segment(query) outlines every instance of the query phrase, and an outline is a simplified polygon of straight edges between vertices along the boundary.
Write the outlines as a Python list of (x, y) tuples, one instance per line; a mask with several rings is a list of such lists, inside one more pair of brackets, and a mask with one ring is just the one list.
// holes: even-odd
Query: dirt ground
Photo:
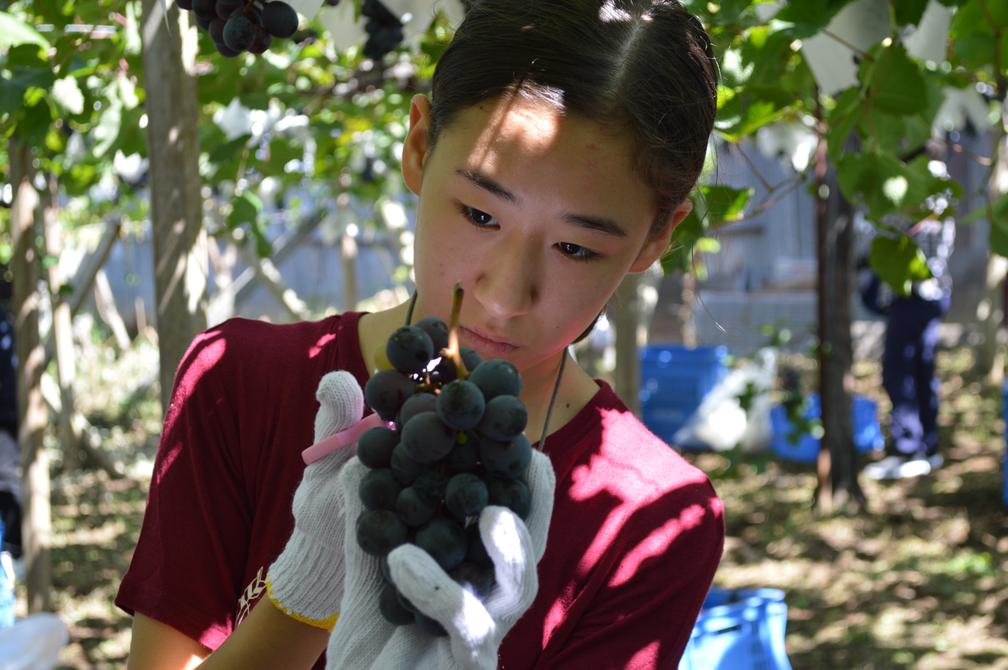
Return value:
[[(870, 505), (864, 514), (821, 514), (809, 507), (816, 480), (810, 466), (782, 463), (765, 456), (748, 456), (736, 462), (718, 453), (688, 456), (711, 475), (726, 505), (728, 539), (715, 585), (732, 588), (775, 587), (785, 590), (788, 611), (786, 647), (796, 669), (971, 668), (1008, 669), (1008, 511), (1001, 503), (1001, 458), (1004, 448), (1000, 389), (963, 379), (970, 360), (967, 352), (941, 352), (939, 360), (943, 400), (940, 418), (946, 465), (929, 477), (881, 484), (861, 478)], [(124, 668), (131, 620), (111, 604), (118, 581), (126, 569), (142, 516), (150, 466), (158, 428), (144, 418), (152, 401), (134, 396), (114, 404), (116, 411), (92, 417), (131, 464), (132, 477), (114, 480), (102, 474), (59, 475), (54, 481), (53, 566), (57, 609), (69, 627), (72, 640), (61, 656), (62, 668)], [(878, 365), (863, 363), (856, 368), (858, 391), (877, 398), (883, 417), (889, 407), (879, 392)]]
[[(714, 584), (728, 588), (774, 587), (785, 590), (788, 612), (786, 647), (794, 668), (859, 669), (919, 668), (923, 669), (1008, 668), (1008, 512), (1001, 501), (1004, 442), (1000, 389), (963, 380), (971, 358), (964, 352), (939, 354), (940, 375), (943, 381), (939, 420), (946, 465), (928, 477), (882, 483), (860, 478), (869, 505), (866, 513), (822, 515), (809, 507), (816, 483), (811, 466), (751, 459), (734, 467), (723, 455), (703, 454), (691, 458), (711, 475), (726, 505), (727, 547)], [(888, 402), (880, 393), (879, 366), (867, 362), (856, 367), (858, 391), (877, 399), (882, 418), (888, 413)]]

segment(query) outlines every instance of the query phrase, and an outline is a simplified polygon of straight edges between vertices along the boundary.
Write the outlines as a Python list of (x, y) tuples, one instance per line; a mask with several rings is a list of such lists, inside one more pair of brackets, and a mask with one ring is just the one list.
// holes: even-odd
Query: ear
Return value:
[(402, 172), (405, 184), (414, 193), (419, 195), (421, 187), (424, 165), (428, 151), (427, 137), (430, 121), (430, 103), (425, 95), (417, 94), (411, 99), (410, 116), (410, 125), (403, 148), (402, 159)]
[(692, 210), (692, 201), (688, 197), (668, 215), (668, 219), (661, 233), (648, 237), (628, 272), (637, 273), (647, 270), (653, 263), (661, 258), (668, 248), (673, 231)]

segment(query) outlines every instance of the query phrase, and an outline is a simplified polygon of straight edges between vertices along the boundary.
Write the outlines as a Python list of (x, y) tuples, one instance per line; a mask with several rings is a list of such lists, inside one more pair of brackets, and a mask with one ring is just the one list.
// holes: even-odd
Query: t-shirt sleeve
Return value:
[(252, 512), (243, 475), (243, 465), (239, 449), (244, 437), (236, 422), (235, 402), (226, 382), (234, 354), (225, 330), (208, 331), (195, 339), (180, 364), (154, 464), (147, 505), (136, 549), (114, 602), (130, 614), (137, 612), (169, 625), (211, 649), (216, 649), (231, 631), (245, 563)]
[(686, 484), (642, 505), (627, 518), (622, 530), (607, 552), (607, 583), (598, 591), (558, 655), (536, 666), (554, 668), (583, 667), (633, 670), (676, 669), (722, 555), (724, 536), (723, 504), (706, 478)]

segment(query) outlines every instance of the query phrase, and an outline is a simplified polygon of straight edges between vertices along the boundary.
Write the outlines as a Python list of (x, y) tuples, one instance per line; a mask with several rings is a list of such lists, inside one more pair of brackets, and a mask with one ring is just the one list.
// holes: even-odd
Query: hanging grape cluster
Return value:
[(386, 54), (394, 50), (403, 40), (403, 22), (379, 0), (363, 0), (360, 13), (366, 18), (365, 31), (368, 36), (363, 48), (363, 54), (367, 57), (378, 61)]
[[(441, 626), (415, 609), (392, 585), (385, 557), (393, 548), (410, 541), (428, 552), (448, 574), (478, 597), (484, 597), (494, 586), (494, 568), (480, 537), (477, 519), (487, 504), (506, 506), (524, 519), (530, 512), (531, 495), (524, 476), (532, 457), (531, 444), (523, 434), (528, 412), (518, 396), (522, 383), (516, 367), (501, 358), (482, 361), (474, 351), (449, 345), (449, 328), (442, 320), (430, 317), (396, 330), (387, 341), (386, 355), (393, 368), (376, 372), (365, 385), (365, 399), (378, 415), (395, 427), (374, 427), (361, 436), (356, 454), (369, 470), (359, 484), (359, 494), (365, 509), (356, 521), (356, 539), (366, 553), (380, 557), (386, 581), (378, 603), (384, 618), (396, 625), (414, 624), (434, 635), (446, 634)], [(456, 305), (460, 304), (461, 290), (456, 289)]]
[(272, 0), (265, 2), (261, 0), (175, 0), (180, 9), (193, 12), (197, 26), (209, 34), (220, 54), (227, 57), (234, 57), (245, 51), (255, 54), (261, 54), (269, 48), (274, 38), (289, 38), (297, 31), (299, 18), (295, 10), (283, 0)]

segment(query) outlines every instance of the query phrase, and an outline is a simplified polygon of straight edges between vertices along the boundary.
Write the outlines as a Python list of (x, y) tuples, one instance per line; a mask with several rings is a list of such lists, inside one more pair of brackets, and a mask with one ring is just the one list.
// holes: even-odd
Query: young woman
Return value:
[[(556, 482), (543, 555), (537, 565), (538, 588), (498, 647), (501, 668), (675, 668), (720, 559), (724, 534), (722, 506), (707, 478), (646, 429), (604, 383), (592, 379), (567, 358), (567, 347), (589, 329), (626, 274), (647, 269), (665, 252), (673, 229), (689, 211), (688, 195), (702, 168), (716, 107), (716, 65), (703, 27), (674, 0), (482, 0), (471, 9), (436, 68), (430, 98), (414, 97), (402, 161), (403, 180), (418, 197), (415, 258), (417, 297), (413, 319), (434, 315), (448, 321), (453, 284), (460, 282), (466, 293), (460, 318), (462, 342), (486, 358), (507, 358), (521, 371), (530, 442), (540, 440), (555, 388), (544, 453)], [(305, 471), (300, 451), (313, 442), (319, 381), (332, 370), (347, 370), (363, 387), (390, 333), (406, 321), (406, 305), (373, 314), (347, 313), (317, 322), (276, 325), (233, 319), (197, 337), (180, 366), (152, 478), (147, 510), (135, 555), (115, 601), (134, 616), (131, 668), (192, 668), (253, 612), (216, 659), (224, 659), (229, 648), (251, 650), (265, 668), (277, 638), (286, 642), (275, 667), (308, 667), (325, 648), (328, 632), (285, 616), (265, 595), (268, 570), (292, 535), (292, 497)], [(340, 611), (336, 632), (355, 618)], [(370, 659), (357, 659), (345, 667), (370, 667)]]

